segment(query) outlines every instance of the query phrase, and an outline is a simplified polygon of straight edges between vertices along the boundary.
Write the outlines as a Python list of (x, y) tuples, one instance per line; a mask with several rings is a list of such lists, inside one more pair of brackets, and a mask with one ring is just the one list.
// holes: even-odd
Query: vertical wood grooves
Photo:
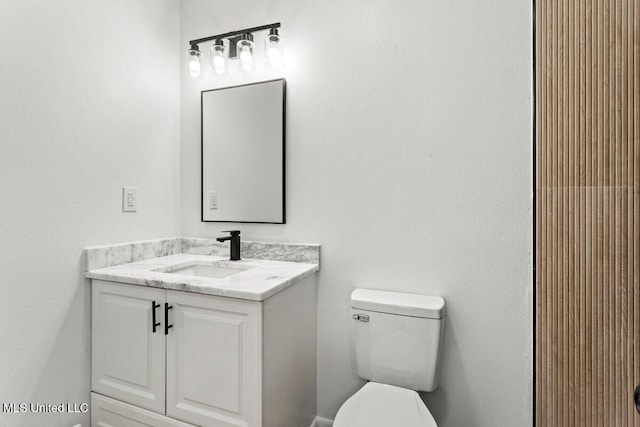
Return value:
[(640, 418), (631, 402), (633, 388), (640, 383), (640, 43), (640, 0), (536, 0), (536, 283), (536, 419), (539, 426), (640, 426)]

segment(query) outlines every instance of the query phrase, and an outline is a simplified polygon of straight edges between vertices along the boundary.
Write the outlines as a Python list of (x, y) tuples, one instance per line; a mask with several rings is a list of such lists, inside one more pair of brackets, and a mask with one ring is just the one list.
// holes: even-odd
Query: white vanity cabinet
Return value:
[(92, 426), (183, 426), (187, 425), (221, 427), (310, 427), (315, 415), (316, 302), (315, 273), (264, 301), (253, 301), (96, 280), (92, 280)]

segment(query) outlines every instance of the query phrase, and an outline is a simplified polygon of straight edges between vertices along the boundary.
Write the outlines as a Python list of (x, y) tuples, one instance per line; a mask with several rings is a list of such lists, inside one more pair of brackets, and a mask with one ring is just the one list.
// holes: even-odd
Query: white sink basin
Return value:
[(190, 264), (192, 265), (182, 266), (165, 271), (169, 273), (201, 277), (214, 278), (223, 278), (245, 271), (250, 268), (244, 266), (232, 267), (207, 264)]

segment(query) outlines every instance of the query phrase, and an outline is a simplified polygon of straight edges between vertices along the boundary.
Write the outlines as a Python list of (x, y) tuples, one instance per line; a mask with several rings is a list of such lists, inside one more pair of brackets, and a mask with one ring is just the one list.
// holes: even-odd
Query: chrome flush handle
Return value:
[(365, 314), (354, 314), (353, 316), (352, 314), (352, 319), (364, 322), (369, 322), (369, 316)]

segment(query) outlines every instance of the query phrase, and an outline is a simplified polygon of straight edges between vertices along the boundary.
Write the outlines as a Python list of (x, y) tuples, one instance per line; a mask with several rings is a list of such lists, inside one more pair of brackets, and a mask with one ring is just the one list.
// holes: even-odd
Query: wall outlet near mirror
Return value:
[(218, 208), (218, 193), (215, 191), (211, 191), (208, 193), (209, 197), (209, 210), (217, 210)]
[(137, 188), (129, 187), (123, 187), (122, 198), (122, 212), (136, 212), (138, 203), (137, 192)]

